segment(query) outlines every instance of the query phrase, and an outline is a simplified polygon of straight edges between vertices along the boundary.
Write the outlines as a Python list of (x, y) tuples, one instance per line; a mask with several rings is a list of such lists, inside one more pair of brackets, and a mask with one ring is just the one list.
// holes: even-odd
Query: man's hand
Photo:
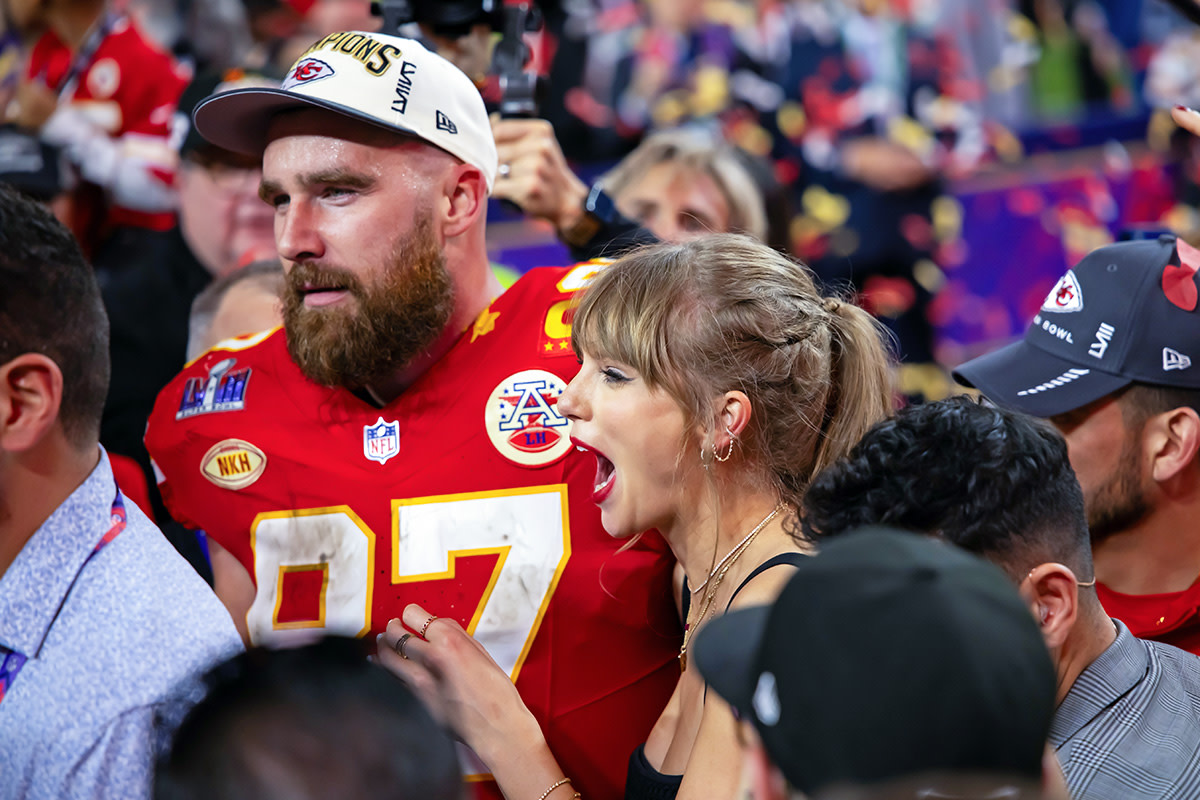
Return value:
[(514, 202), (529, 216), (547, 220), (559, 231), (569, 230), (583, 215), (583, 205), (589, 190), (568, 165), (550, 123), (540, 119), (502, 119), (493, 115), (492, 126), (498, 152), (500, 168), (492, 196)]
[(16, 90), (14, 115), (7, 121), (15, 122), (18, 126), (31, 130), (39, 130), (57, 108), (58, 100), (57, 94), (39, 80), (22, 80)]

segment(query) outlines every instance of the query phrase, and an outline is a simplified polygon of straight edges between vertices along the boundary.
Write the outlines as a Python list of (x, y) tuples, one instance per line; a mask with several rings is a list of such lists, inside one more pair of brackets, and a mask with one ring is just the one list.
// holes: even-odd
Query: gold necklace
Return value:
[[(783, 503), (779, 503), (762, 521), (758, 523), (742, 541), (737, 544), (700, 586), (708, 586), (696, 618), (695, 625), (697, 628), (712, 609), (716, 594), (727, 572), (747, 549), (756, 537), (783, 508)], [(685, 621), (683, 636), (679, 657), (681, 672), (686, 670), (688, 644), (693, 625), (690, 619), (691, 614), (689, 611), (689, 619)]]

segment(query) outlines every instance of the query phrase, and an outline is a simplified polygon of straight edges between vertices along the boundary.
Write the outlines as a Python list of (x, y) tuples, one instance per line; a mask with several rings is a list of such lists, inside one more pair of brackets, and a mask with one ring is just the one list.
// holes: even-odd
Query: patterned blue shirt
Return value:
[(199, 672), (242, 647), (229, 614), (204, 582), (133, 503), (126, 503), (127, 526), (93, 556), (99, 541), (113, 527), (111, 519), (116, 487), (107, 456), (103, 454), (87, 480), (43, 523), (0, 579), (0, 798), (147, 798), (152, 770), (154, 717), (169, 696), (196, 696)]
[(1118, 638), (1077, 679), (1058, 708), (1048, 738), (1056, 750), (1074, 800), (1193, 800), (1200, 797), (1200, 657), (1166, 644), (1136, 639), (1121, 621), (1114, 620)]

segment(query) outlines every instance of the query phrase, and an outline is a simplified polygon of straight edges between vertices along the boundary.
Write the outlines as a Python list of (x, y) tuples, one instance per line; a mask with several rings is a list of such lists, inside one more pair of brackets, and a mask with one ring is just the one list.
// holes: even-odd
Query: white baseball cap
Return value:
[(209, 142), (227, 150), (248, 154), (261, 154), (267, 145), (266, 135), (271, 118), (279, 112), (307, 107), (323, 108), (391, 130), (415, 136), (446, 151), (483, 171), (490, 193), (499, 163), (486, 109), (478, 89), (459, 68), (414, 40), (369, 32), (349, 31), (330, 34), (314, 44), (297, 60), (279, 88), (247, 88), (214, 95), (198, 104), (193, 114), (196, 129)]

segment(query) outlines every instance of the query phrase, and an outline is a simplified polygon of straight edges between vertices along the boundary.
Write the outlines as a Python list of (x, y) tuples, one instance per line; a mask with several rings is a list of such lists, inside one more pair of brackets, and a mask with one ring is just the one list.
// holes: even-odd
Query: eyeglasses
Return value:
[[(1097, 582), (1097, 580), (1094, 576), (1093, 579), (1087, 582), (1083, 582), (1076, 580), (1076, 585), (1081, 588), (1087, 588), (1095, 586)], [(1044, 565), (1039, 565), (1031, 569), (1024, 580), (1028, 580), (1039, 567)]]
[(207, 158), (195, 153), (186, 158), (185, 162), (201, 169), (216, 187), (225, 191), (232, 191), (246, 187), (253, 178), (252, 190), (256, 191), (261, 175), (260, 162), (247, 159), (232, 162), (224, 159)]

